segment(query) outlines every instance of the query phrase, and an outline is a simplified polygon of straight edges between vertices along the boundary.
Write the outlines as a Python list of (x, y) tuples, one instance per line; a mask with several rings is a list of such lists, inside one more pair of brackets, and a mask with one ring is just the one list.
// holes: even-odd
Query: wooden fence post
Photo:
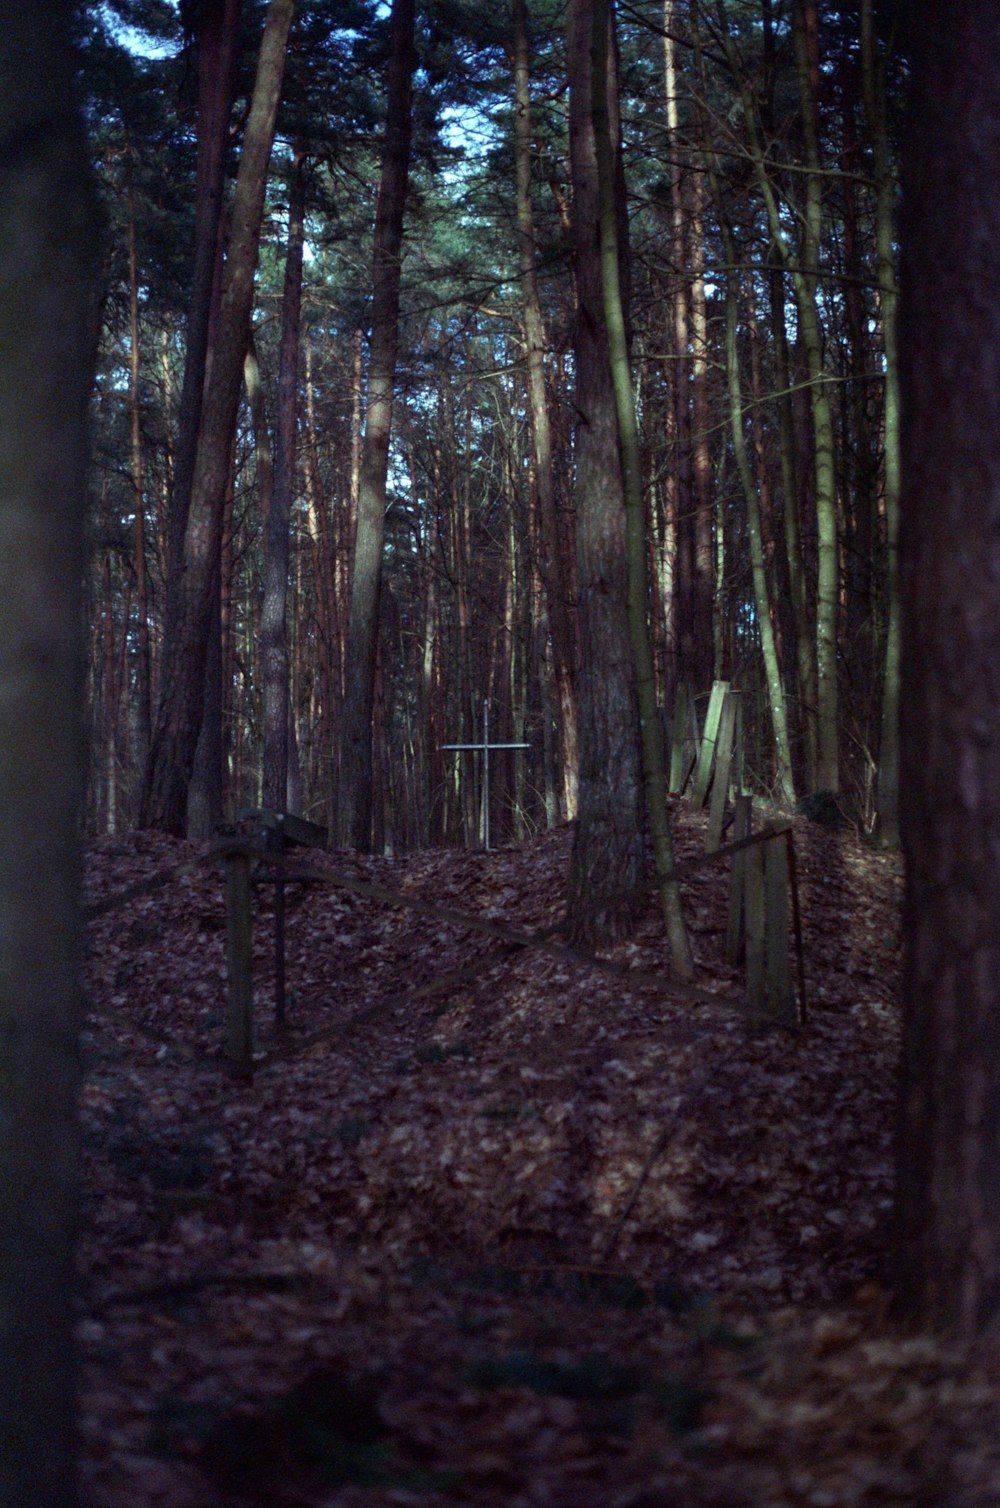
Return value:
[(226, 1055), (233, 1077), (253, 1079), (252, 928), (250, 872), (250, 856), (248, 848), (234, 846), (226, 855), (227, 964), (228, 994)]
[(736, 796), (744, 794), (745, 757), (743, 731), (744, 723), (744, 703), (742, 691), (735, 690), (730, 693), (735, 697), (734, 744), (734, 751), (731, 769), (731, 780)]
[(739, 693), (731, 690), (725, 693), (719, 725), (716, 752), (715, 771), (706, 841), (706, 853), (715, 852), (721, 844), (723, 822), (733, 760)]
[(705, 803), (711, 778), (715, 752), (716, 741), (725, 695), (729, 688), (729, 683), (724, 681), (715, 681), (712, 687), (701, 744), (692, 801), (695, 808), (700, 809)]

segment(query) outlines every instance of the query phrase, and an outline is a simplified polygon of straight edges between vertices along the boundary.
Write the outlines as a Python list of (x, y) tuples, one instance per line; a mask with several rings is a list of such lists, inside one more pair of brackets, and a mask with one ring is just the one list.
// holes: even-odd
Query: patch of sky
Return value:
[[(175, 56), (179, 53), (182, 43), (180, 32), (168, 41), (154, 32), (125, 22), (107, 5), (100, 5), (98, 9), (102, 23), (114, 40), (134, 54), (152, 60), (157, 60)], [(178, 11), (177, 0), (165, 0), (166, 7), (176, 15)]]

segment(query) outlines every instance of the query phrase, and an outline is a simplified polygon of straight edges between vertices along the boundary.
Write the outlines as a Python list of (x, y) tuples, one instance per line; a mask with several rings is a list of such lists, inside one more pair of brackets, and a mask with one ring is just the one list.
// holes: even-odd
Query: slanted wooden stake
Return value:
[(232, 1076), (251, 1080), (253, 1072), (252, 966), (252, 924), (249, 850), (245, 847), (235, 847), (226, 854), (227, 949), (228, 995), (226, 1054)]
[(716, 743), (725, 695), (729, 688), (729, 681), (715, 681), (713, 685), (710, 697), (700, 749), (692, 801), (695, 808), (699, 809), (704, 805), (710, 784), (715, 755)]
[(729, 789), (733, 762), (737, 715), (740, 693), (730, 690), (725, 693), (719, 725), (715, 763), (715, 770), (706, 843), (706, 853), (716, 852), (721, 844), (726, 801)]

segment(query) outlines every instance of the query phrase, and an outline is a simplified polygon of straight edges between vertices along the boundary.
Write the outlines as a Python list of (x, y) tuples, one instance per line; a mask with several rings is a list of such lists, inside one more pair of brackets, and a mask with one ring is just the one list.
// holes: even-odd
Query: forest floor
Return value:
[[(280, 1036), (270, 1027), (270, 899), (260, 890), (256, 933), (261, 1061), (252, 1086), (229, 1080), (219, 1058), (225, 998), (223, 885), (218, 867), (202, 866), (90, 923), (83, 1107), (87, 1181), (80, 1328), (85, 1501), (94, 1508), (365, 1508), (457, 1504), (488, 1508), (730, 1508), (784, 1505), (961, 1508), (1000, 1503), (1000, 1346), (962, 1353), (892, 1328), (884, 1292), (898, 1035), (900, 865), (846, 835), (796, 819), (809, 1003), (808, 1023), (796, 1032), (751, 1024), (731, 1005), (698, 1004), (671, 990), (656, 899), (635, 937), (607, 954), (637, 975), (611, 974), (336, 889), (311, 887), (288, 915), (288, 1023)], [(571, 840), (566, 829), (490, 855), (427, 851), (392, 860), (331, 853), (314, 861), (338, 872), (519, 929), (547, 928), (560, 917)], [(89, 848), (87, 899), (96, 902), (200, 851), (156, 835), (98, 839)], [(735, 995), (740, 982), (722, 961), (727, 899), (725, 865), (714, 864), (682, 885), (703, 989)], [(704, 819), (677, 813), (678, 857), (703, 850)], [(450, 985), (414, 998), (419, 987), (458, 971)]]

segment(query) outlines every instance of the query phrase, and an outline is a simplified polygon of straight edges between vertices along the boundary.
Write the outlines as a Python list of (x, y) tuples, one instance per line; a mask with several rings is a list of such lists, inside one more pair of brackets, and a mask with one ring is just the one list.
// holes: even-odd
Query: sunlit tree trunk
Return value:
[(268, 165), (295, 0), (269, 0), (252, 101), (239, 168), (215, 349), (204, 398), (179, 588), (175, 639), (168, 647), (142, 815), (144, 825), (184, 834), (187, 794), (204, 706), (204, 680), (212, 605), (213, 572), (217, 569), (223, 521), (223, 501), (239, 398), (242, 367), (247, 344)]
[(74, 1251), (78, 1214), (77, 1078), (80, 1017), (79, 826), (83, 781), (81, 601), (87, 420), (94, 349), (92, 272), (96, 259), (96, 218), (82, 129), (72, 105), (76, 61), (70, 49), (71, 7), (56, 0), (41, 0), (33, 6), (4, 6), (0, 34), (0, 715), (0, 939), (0, 1503), (15, 1508), (73, 1508), (78, 1499), (75, 1465)]
[(905, 1316), (918, 1323), (951, 1326), (968, 1336), (995, 1327), (1000, 1296), (1000, 906), (998, 749), (1000, 742), (1000, 199), (983, 188), (995, 180), (1000, 117), (1000, 13), (991, 0), (926, 0), (914, 7), (912, 124), (904, 166), (900, 328), (903, 482), (900, 552), (903, 611), (901, 821), (907, 879), (904, 960), (904, 1036), (895, 1251), (899, 1298)]
[(396, 362), (403, 221), (410, 158), (412, 83), (414, 67), (414, 0), (393, 0), (390, 22), (390, 54), (387, 89), (387, 113), (375, 231), (372, 311), (366, 421), (362, 454), (347, 652), (348, 672), (342, 719), (340, 805), (340, 834), (343, 842), (366, 852), (372, 844), (372, 739), (384, 526)]

